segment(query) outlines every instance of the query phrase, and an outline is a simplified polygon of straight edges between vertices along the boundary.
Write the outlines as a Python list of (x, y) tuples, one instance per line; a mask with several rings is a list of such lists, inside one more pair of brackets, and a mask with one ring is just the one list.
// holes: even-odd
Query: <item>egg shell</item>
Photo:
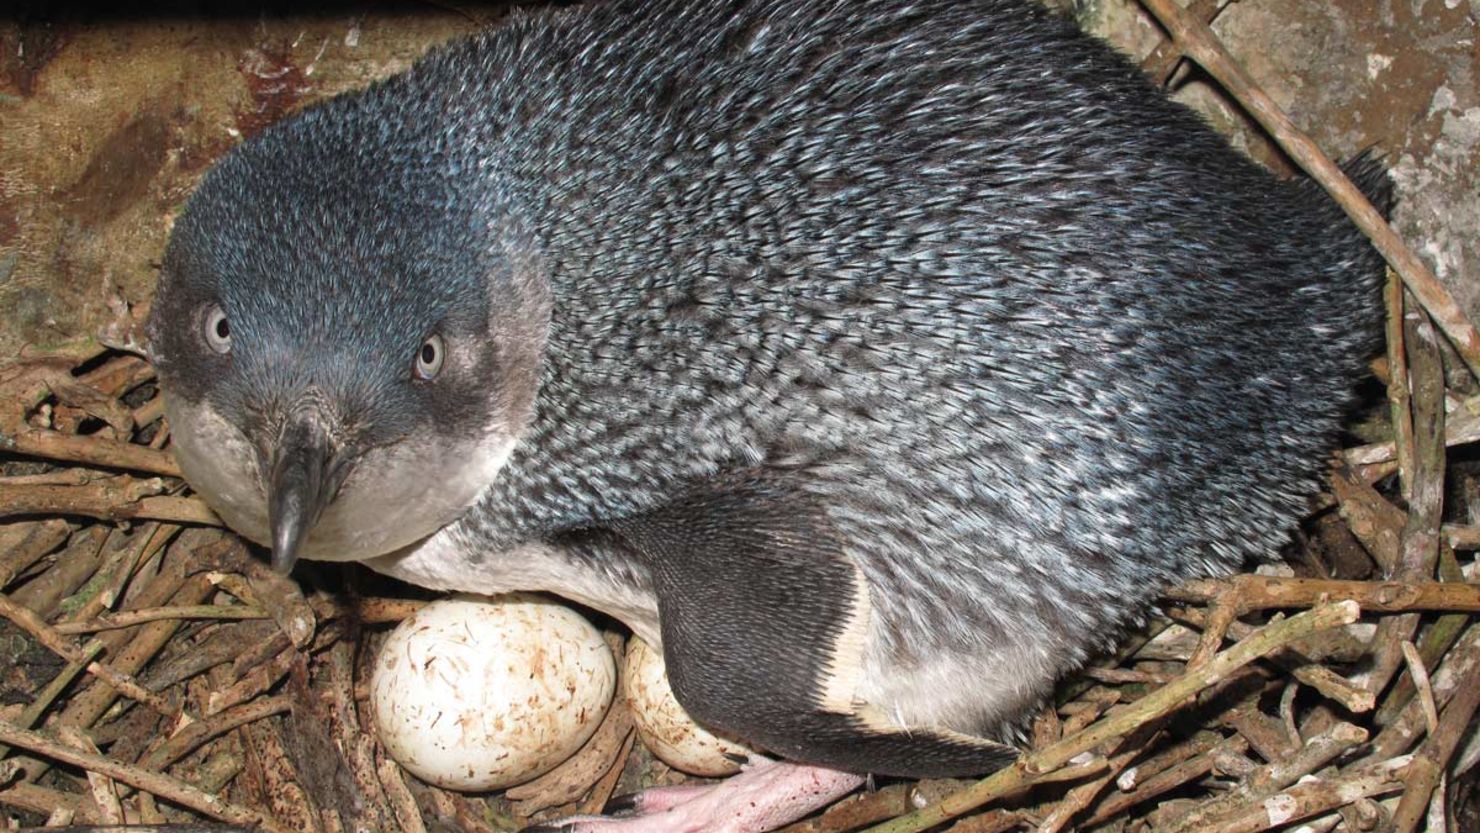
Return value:
[(741, 768), (725, 754), (748, 757), (756, 754), (754, 750), (731, 738), (719, 736), (696, 723), (676, 699), (667, 680), (665, 663), (660, 653), (635, 636), (628, 645), (625, 667), (624, 694), (630, 707), (639, 737), (651, 752), (669, 766), (689, 774), (704, 777), (719, 777), (737, 773)]
[(612, 702), (616, 678), (615, 658), (597, 630), (580, 615), (562, 605), (533, 596), (514, 594), (496, 597), (460, 596), (431, 603), (400, 624), (383, 643), (371, 681), (371, 701), (375, 724), (388, 754), (417, 777), (441, 787), (459, 790), (492, 790), (526, 782), (552, 769), (575, 753), (592, 735)]

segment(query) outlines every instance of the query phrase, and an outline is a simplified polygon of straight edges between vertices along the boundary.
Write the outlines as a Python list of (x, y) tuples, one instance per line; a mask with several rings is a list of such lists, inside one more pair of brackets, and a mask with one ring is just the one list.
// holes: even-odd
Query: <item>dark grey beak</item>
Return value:
[(272, 453), (269, 483), (269, 517), (273, 540), (272, 566), (278, 573), (287, 574), (293, 569), (303, 542), (337, 492), (346, 468), (337, 458), (324, 418), (316, 408), (299, 409), (289, 418)]

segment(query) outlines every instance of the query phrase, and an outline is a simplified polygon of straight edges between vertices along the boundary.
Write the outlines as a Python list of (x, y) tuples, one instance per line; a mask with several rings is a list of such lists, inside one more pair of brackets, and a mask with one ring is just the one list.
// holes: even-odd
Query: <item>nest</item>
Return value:
[[(366, 717), (367, 668), (381, 634), (425, 599), (351, 567), (309, 571), (324, 589), (307, 591), (275, 575), (188, 490), (171, 455), (152, 369), (136, 350), (137, 311), (122, 309), (105, 337), (28, 351), (0, 370), (0, 610), (7, 638), (0, 716), (0, 799), (16, 824), (157, 826), (133, 829), (307, 831), (494, 831), (600, 810), (615, 793), (690, 781), (644, 752), (620, 697), (587, 745), (556, 770), (530, 783), (493, 795), (461, 795), (418, 782), (385, 756)], [(1305, 830), (1464, 830), (1480, 824), (1473, 767), (1480, 755), (1473, 721), (1480, 695), (1480, 588), (1456, 556), (1480, 546), (1480, 527), (1444, 522), (1447, 448), (1480, 438), (1480, 398), (1447, 389), (1436, 329), (1444, 331), (1464, 366), (1480, 369), (1480, 338), (1432, 277), (1331, 165), (1252, 88), (1195, 19), (1148, 0), (1185, 52), (1211, 71), (1358, 220), (1403, 276), (1389, 285), (1388, 354), (1376, 367), (1391, 404), (1390, 440), (1344, 449), (1331, 469), (1328, 494), (1285, 567), (1167, 589), (1160, 613), (1120, 649), (1067, 682), (1036, 718), (1021, 761), (981, 781), (880, 782), (787, 831), (903, 833), (938, 828), (974, 833), (1023, 829), (1238, 833), (1302, 825)], [(620, 653), (625, 635), (612, 627), (608, 638)]]

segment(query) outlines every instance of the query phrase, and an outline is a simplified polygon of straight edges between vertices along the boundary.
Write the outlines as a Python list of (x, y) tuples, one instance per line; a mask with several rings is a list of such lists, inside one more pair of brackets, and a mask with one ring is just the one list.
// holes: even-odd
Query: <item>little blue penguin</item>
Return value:
[[(639, 800), (636, 817), (569, 821), (575, 830), (766, 830), (877, 773), (911, 777), (980, 775), (1010, 762), (1020, 721), (1061, 678), (1145, 612), (1166, 582), (1228, 572), (1279, 547), (1306, 508), (1379, 330), (1380, 257), (1312, 183), (1275, 180), (1072, 23), (1020, 0), (616, 0), (518, 15), (493, 30), (435, 49), (405, 73), (301, 111), (237, 146), (206, 174), (173, 228), (149, 325), (176, 455), (189, 482), (229, 526), (267, 547), (284, 572), (299, 558), (354, 562), (428, 588), (467, 592), (548, 591), (610, 614), (662, 649), (675, 696), (696, 719), (768, 752), (741, 775), (706, 792)], [(1374, 196), (1386, 188), (1374, 162), (1351, 167)]]

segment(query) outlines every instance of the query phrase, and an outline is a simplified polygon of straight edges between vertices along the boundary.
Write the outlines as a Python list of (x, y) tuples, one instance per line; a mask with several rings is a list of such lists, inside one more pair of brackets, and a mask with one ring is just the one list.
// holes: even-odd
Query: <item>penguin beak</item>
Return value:
[(279, 573), (288, 574), (296, 562), (301, 546), (327, 506), (332, 502), (349, 468), (344, 457), (336, 453), (324, 418), (317, 408), (301, 408), (291, 415), (283, 429), (270, 460), (269, 513), (273, 545), (272, 566)]

